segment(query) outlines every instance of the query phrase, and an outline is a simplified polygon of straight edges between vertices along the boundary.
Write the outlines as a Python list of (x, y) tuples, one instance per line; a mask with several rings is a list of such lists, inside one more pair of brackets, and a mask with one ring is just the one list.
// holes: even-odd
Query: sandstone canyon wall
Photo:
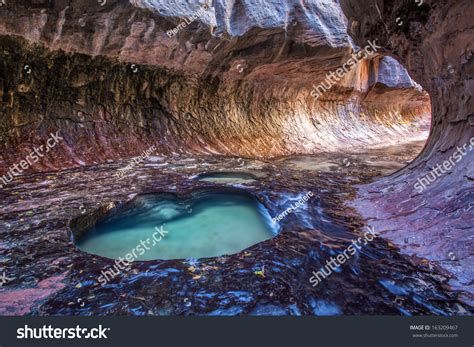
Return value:
[[(429, 126), (429, 96), (417, 87), (403, 68), (394, 59), (376, 54), (364, 59), (318, 100), (311, 96), (312, 87), (324, 81), (326, 75), (344, 64), (358, 48), (347, 34), (345, 19), (338, 4), (315, 1), (306, 5), (291, 1), (258, 6), (251, 2), (215, 2), (205, 10), (206, 15), (194, 18), (204, 8), (198, 4), (179, 5), (162, 1), (106, 1), (103, 7), (96, 1), (67, 2), (63, 1), (17, 1), (0, 9), (2, 95), (2, 167), (6, 168), (26, 155), (35, 146), (41, 145), (50, 132), (60, 129), (64, 140), (36, 166), (37, 171), (98, 163), (138, 155), (155, 143), (159, 154), (203, 153), (255, 157), (271, 157), (291, 154), (357, 150), (361, 147), (395, 144), (409, 137), (416, 137)], [(184, 23), (186, 27), (170, 38), (167, 33)]]
[[(350, 33), (360, 43), (370, 39), (378, 38), (384, 47), (384, 53), (395, 57), (406, 66), (409, 72), (430, 94), (433, 116), (431, 132), (427, 145), (419, 157), (406, 168), (396, 174), (361, 188), (359, 199), (354, 204), (376, 229), (384, 231), (385, 236), (393, 240), (406, 253), (431, 260), (445, 270), (454, 275), (449, 283), (455, 288), (466, 288), (470, 293), (465, 296), (466, 301), (474, 302), (474, 253), (473, 227), (474, 175), (474, 110), (474, 62), (472, 55), (474, 48), (474, 23), (466, 13), (474, 13), (474, 4), (471, 0), (447, 1), (424, 1), (421, 6), (411, 1), (384, 1), (366, 2), (354, 0), (342, 0), (341, 4), (349, 20)], [(432, 171), (449, 159), (456, 151), (461, 158), (453, 168), (430, 184), (421, 193), (413, 187), (425, 175), (432, 179)]]

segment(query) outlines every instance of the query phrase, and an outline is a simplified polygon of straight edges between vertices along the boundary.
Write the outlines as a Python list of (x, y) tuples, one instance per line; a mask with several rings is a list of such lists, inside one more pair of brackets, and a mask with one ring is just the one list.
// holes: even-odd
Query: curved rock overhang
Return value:
[[(347, 24), (338, 4), (319, 1), (254, 4), (249, 1), (225, 2), (179, 5), (166, 1), (86, 1), (72, 4), (66, 1), (22, 0), (1, 8), (2, 82), (2, 134), (6, 141), (2, 150), (2, 168), (20, 159), (52, 132), (60, 129), (64, 140), (52, 154), (43, 158), (41, 169), (55, 169), (102, 162), (138, 155), (155, 143), (162, 154), (214, 154), (264, 158), (284, 155), (339, 151), (356, 151), (363, 148), (402, 143), (408, 139), (422, 139), (427, 135), (430, 119), (429, 98), (394, 59), (376, 53), (359, 60), (330, 86), (326, 76), (333, 74), (369, 43), (363, 42), (356, 46), (346, 32)], [(313, 90), (322, 84), (329, 87), (317, 99)]]
[(359, 198), (354, 204), (376, 229), (385, 231), (385, 236), (393, 240), (406, 253), (434, 261), (453, 275), (450, 284), (455, 288), (465, 290), (464, 299), (472, 304), (474, 300), (473, 280), (474, 276), (474, 228), (473, 224), (474, 216), (473, 202), (474, 198), (474, 126), (474, 60), (472, 56), (474, 49), (474, 22), (465, 14), (474, 12), (474, 3), (469, 0), (447, 1), (374, 1), (342, 0), (341, 5), (349, 21), (350, 34), (359, 43), (377, 38), (384, 48), (383, 53), (395, 57), (406, 66), (409, 72), (430, 94), (433, 117), (430, 137), (421, 155), (407, 167), (394, 175), (361, 188)]

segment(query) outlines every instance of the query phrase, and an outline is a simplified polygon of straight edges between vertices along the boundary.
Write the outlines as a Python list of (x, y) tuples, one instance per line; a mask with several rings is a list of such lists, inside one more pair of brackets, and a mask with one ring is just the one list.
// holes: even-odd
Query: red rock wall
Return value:
[(158, 154), (215, 154), (251, 157), (271, 157), (284, 155), (338, 151), (355, 151), (363, 147), (397, 144), (413, 136), (420, 136), (420, 131), (429, 126), (428, 96), (410, 86), (409, 79), (400, 87), (382, 78), (377, 57), (363, 63), (344, 81), (345, 85), (335, 86), (317, 100), (311, 94), (310, 86), (286, 85), (268, 81), (223, 80), (219, 78), (205, 77), (199, 78), (159, 67), (136, 65), (134, 70), (129, 65), (108, 57), (94, 57), (45, 49), (41, 44), (33, 44), (16, 37), (2, 37), (0, 43), (3, 47), (1, 68), (4, 78), (0, 80), (0, 96), (4, 101), (0, 110), (2, 121), (2, 167), (7, 168), (21, 160), (36, 147), (44, 144), (50, 133), (60, 130), (64, 139), (37, 164), (33, 166), (32, 170), (50, 170), (104, 162), (138, 155), (152, 145), (156, 145)]
[[(399, 245), (404, 252), (432, 260), (453, 275), (450, 283), (454, 288), (467, 289), (463, 297), (472, 304), (474, 300), (472, 282), (474, 278), (474, 210), (473, 206), (474, 196), (474, 145), (474, 103), (473, 93), (474, 61), (472, 54), (474, 47), (474, 24), (470, 15), (474, 10), (474, 4), (471, 0), (441, 1), (426, 1), (420, 6), (411, 1), (380, 1), (370, 2), (354, 0), (341, 0), (342, 7), (349, 20), (350, 33), (359, 42), (377, 38), (384, 48), (384, 52), (395, 57), (406, 66), (410, 74), (430, 93), (433, 116), (431, 132), (427, 145), (419, 157), (405, 169), (392, 176), (361, 188), (359, 198), (353, 205), (379, 230)], [(439, 176), (420, 193), (415, 187), (416, 182), (427, 174), (432, 177), (431, 171), (441, 165), (458, 151), (461, 147), (460, 161), (454, 160), (455, 166)]]

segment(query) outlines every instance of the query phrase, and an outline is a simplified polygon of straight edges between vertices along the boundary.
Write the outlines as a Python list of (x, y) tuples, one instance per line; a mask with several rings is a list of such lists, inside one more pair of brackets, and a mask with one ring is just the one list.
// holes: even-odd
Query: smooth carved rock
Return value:
[[(471, 83), (474, 73), (472, 60), (474, 24), (467, 14), (474, 12), (474, 4), (471, 0), (451, 1), (424, 1), (424, 5), (418, 6), (412, 2), (397, 0), (388, 6), (387, 1), (370, 2), (355, 0), (342, 0), (341, 5), (351, 26), (355, 21), (361, 23), (359, 30), (350, 32), (358, 44), (377, 37), (385, 52), (402, 62), (410, 74), (430, 94), (433, 117), (431, 133), (426, 146), (420, 156), (406, 168), (393, 176), (376, 181), (373, 185), (361, 187), (359, 198), (354, 204), (365, 217), (374, 219), (371, 223), (379, 230), (387, 230), (386, 236), (396, 242), (404, 252), (436, 261), (453, 276), (452, 283), (453, 287), (464, 291), (464, 300), (474, 304), (474, 290), (471, 284), (474, 277), (473, 209), (469, 206), (473, 198), (474, 182), (465, 175), (471, 169), (474, 152), (471, 147), (474, 131), (466, 117), (474, 108)], [(415, 184), (437, 166), (448, 160), (459, 147), (464, 147), (465, 154), (450, 172), (439, 177), (421, 193), (416, 193)], [(403, 240), (417, 237), (423, 241), (419, 247), (403, 243)], [(451, 261), (449, 255), (452, 251), (458, 254), (458, 262)], [(387, 186), (392, 188), (391, 192), (379, 194)], [(404, 25), (399, 26), (395, 18), (403, 18)], [(383, 199), (383, 204), (373, 204)]]

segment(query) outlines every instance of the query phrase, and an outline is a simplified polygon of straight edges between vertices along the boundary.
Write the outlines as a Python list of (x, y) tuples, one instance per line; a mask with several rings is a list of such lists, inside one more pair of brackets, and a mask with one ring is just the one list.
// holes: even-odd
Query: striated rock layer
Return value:
[[(206, 10), (206, 16), (194, 17), (202, 8), (198, 4), (176, 6), (155, 1), (125, 3), (119, 2), (68, 4), (36, 1), (34, 7), (25, 0), (2, 7), (0, 28), (2, 52), (1, 107), (3, 148), (1, 167), (7, 168), (25, 157), (33, 148), (43, 144), (50, 132), (60, 130), (64, 140), (31, 170), (44, 170), (104, 162), (137, 155), (156, 144), (158, 154), (198, 153), (260, 157), (339, 151), (356, 151), (361, 147), (397, 144), (410, 139), (424, 139), (429, 125), (429, 98), (411, 79), (404, 69), (393, 59), (375, 54), (360, 61), (335, 85), (317, 99), (311, 95), (314, 87), (325, 81), (326, 74), (336, 71), (357, 50), (346, 33), (346, 23), (338, 5), (315, 2), (304, 7), (299, 3), (273, 3), (257, 7), (251, 4), (216, 3)], [(167, 34), (178, 26), (180, 31), (174, 36)]]
[(420, 6), (411, 1), (381, 1), (369, 2), (354, 0), (341, 0), (342, 6), (349, 20), (350, 33), (360, 43), (376, 38), (385, 49), (384, 53), (389, 54), (401, 61), (407, 68), (409, 72), (430, 94), (433, 114), (431, 133), (426, 146), (420, 156), (406, 168), (392, 176), (379, 180), (372, 184), (360, 188), (359, 199), (353, 204), (377, 229), (385, 231), (385, 236), (391, 239), (407, 254), (430, 259), (452, 274), (451, 286), (465, 291), (465, 301), (474, 302), (474, 211), (473, 207), (474, 193), (474, 138), (474, 101), (473, 94), (474, 62), (472, 55), (474, 48), (474, 24), (468, 14), (474, 12), (474, 3), (469, 0), (447, 1), (426, 1)]

